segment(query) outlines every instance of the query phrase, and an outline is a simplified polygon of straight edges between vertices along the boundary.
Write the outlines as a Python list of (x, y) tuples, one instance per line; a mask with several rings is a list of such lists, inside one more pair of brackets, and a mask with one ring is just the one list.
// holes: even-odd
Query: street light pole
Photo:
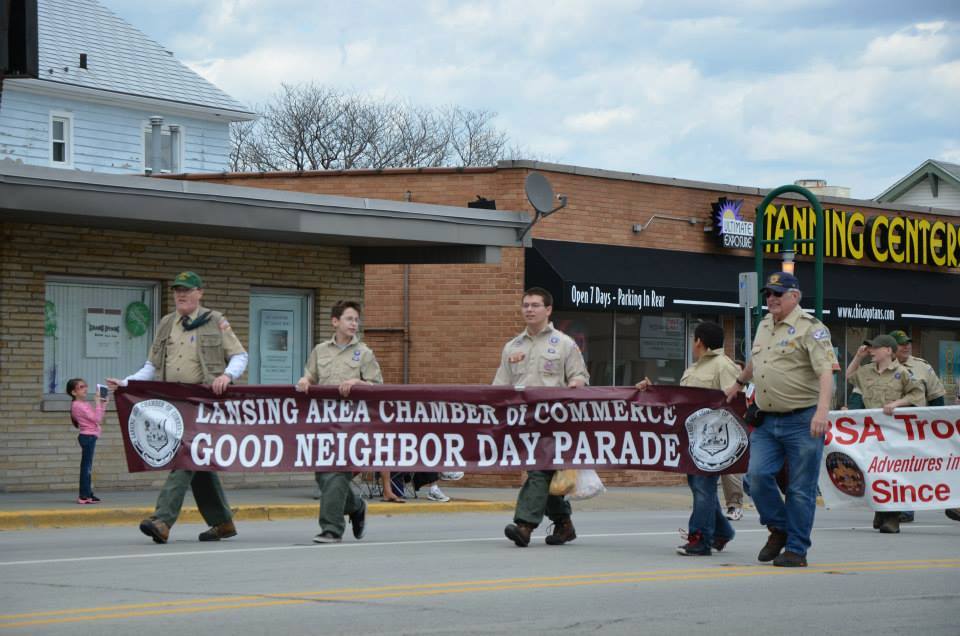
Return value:
[[(764, 248), (769, 245), (778, 246), (784, 253), (784, 265), (792, 267), (794, 251), (797, 244), (803, 245), (812, 244), (814, 248), (815, 260), (815, 317), (822, 322), (823, 316), (823, 263), (825, 240), (824, 214), (820, 203), (816, 196), (806, 188), (792, 184), (778, 187), (768, 193), (756, 209), (754, 250), (755, 254), (755, 269), (760, 287), (764, 284), (763, 267), (763, 258)], [(787, 192), (794, 192), (806, 198), (812, 205), (815, 215), (815, 226), (814, 239), (795, 240), (793, 230), (785, 230), (783, 239), (764, 240), (764, 224), (766, 208), (775, 198)], [(758, 325), (762, 317), (762, 304), (758, 302), (754, 310), (754, 328)]]

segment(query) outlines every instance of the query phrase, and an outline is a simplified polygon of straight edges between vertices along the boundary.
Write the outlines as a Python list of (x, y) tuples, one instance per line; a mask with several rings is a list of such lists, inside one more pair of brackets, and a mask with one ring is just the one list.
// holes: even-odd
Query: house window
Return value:
[(79, 377), (91, 384), (102, 381), (105, 377), (124, 377), (141, 368), (146, 360), (154, 333), (159, 303), (157, 283), (134, 281), (73, 278), (47, 278), (45, 299), (43, 392), (45, 396), (62, 394), (69, 379)]
[(71, 140), (72, 134), (72, 118), (65, 115), (51, 115), (50, 126), (50, 146), (51, 152), (50, 159), (52, 164), (57, 167), (69, 167), (72, 163), (72, 144)]
[[(182, 130), (178, 125), (162, 126), (161, 134), (159, 173), (177, 173), (181, 171), (181, 150)], [(153, 135), (152, 128), (148, 126), (144, 131), (144, 169), (154, 172), (152, 149), (152, 139)]]

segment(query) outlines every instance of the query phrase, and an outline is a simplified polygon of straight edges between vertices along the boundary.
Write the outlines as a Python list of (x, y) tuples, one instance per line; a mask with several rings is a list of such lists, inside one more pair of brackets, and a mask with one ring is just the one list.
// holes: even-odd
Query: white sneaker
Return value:
[(441, 480), (456, 481), (461, 479), (465, 476), (463, 472), (440, 472), (439, 476)]
[(737, 521), (742, 519), (743, 515), (742, 508), (738, 506), (728, 506), (726, 514), (726, 518), (733, 521)]
[(450, 498), (444, 494), (436, 484), (433, 484), (430, 488), (427, 494), (427, 499), (431, 501), (442, 502), (448, 502)]

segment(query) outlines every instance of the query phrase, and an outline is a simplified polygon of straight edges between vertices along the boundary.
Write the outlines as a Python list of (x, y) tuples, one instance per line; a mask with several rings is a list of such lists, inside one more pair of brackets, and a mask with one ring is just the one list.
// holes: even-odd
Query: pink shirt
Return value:
[(71, 413), (73, 417), (79, 425), (79, 434), (88, 435), (99, 436), (101, 432), (101, 423), (105, 413), (106, 403), (102, 402), (95, 407), (90, 403), (86, 401), (74, 400), (71, 405)]

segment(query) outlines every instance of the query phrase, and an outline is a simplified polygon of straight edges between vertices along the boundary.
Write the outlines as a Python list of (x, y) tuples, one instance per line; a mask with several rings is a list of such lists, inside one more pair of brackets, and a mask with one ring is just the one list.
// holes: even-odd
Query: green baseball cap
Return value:
[(907, 333), (903, 330), (896, 330), (891, 332), (890, 332), (889, 336), (895, 340), (898, 345), (902, 345), (907, 344), (912, 342), (912, 340)]
[(896, 339), (891, 335), (881, 334), (866, 342), (871, 347), (888, 347), (895, 351), (898, 345), (898, 344)]
[(180, 287), (189, 289), (202, 288), (204, 287), (203, 281), (196, 273), (189, 271), (184, 271), (176, 276), (170, 286), (174, 288)]

